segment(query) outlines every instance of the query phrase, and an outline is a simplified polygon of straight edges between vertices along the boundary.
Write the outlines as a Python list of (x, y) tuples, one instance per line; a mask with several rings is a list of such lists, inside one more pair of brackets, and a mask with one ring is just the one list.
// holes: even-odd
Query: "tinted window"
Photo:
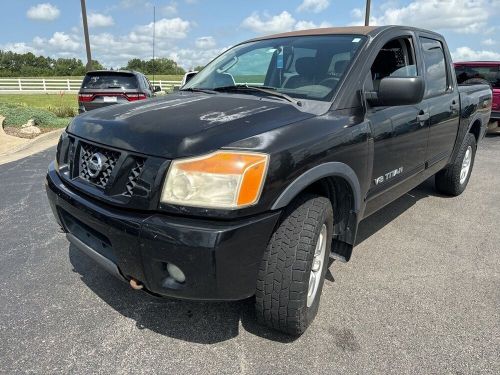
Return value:
[(495, 88), (500, 88), (500, 67), (496, 66), (490, 66), (492, 67), (484, 66), (457, 66), (455, 69), (458, 83), (461, 84), (466, 81), (470, 79), (478, 78), (487, 80)]
[(411, 38), (399, 38), (390, 41), (383, 46), (377, 55), (371, 67), (371, 73), (373, 81), (373, 86), (375, 90), (378, 90), (381, 79), (388, 77), (413, 77), (417, 76), (417, 70), (415, 60), (415, 55)]
[(90, 73), (86, 75), (82, 83), (82, 89), (112, 89), (116, 88), (127, 89), (135, 89), (139, 86), (136, 78), (133, 74), (119, 73), (96, 72), (94, 73)]
[(431, 96), (443, 93), (447, 90), (447, 73), (444, 53), (442, 45), (439, 41), (421, 37), (420, 39), (423, 49), (424, 60), (426, 75), (426, 87), (425, 96)]

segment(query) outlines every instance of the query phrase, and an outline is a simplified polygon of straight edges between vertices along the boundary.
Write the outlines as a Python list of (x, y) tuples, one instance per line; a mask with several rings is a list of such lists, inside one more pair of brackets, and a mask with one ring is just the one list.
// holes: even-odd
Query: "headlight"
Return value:
[(265, 154), (233, 151), (219, 151), (208, 155), (200, 157), (173, 161), (169, 169), (161, 197), (161, 203), (209, 208), (234, 209), (249, 206), (258, 202), (267, 171), (269, 156)]

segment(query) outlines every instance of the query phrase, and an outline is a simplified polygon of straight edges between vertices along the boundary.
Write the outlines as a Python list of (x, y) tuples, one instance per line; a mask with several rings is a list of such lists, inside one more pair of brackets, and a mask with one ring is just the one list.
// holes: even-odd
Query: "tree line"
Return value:
[[(80, 59), (70, 58), (61, 58), (55, 59), (50, 57), (40, 56), (36, 56), (30, 52), (21, 54), (10, 51), (4, 51), (0, 50), (0, 77), (39, 77), (62, 76), (84, 76), (86, 69), (85, 65)], [(160, 58), (153, 60), (143, 60), (135, 58), (128, 61), (127, 65), (121, 69), (126, 69), (139, 71), (145, 74), (178, 75), (183, 75), (186, 71), (174, 61), (166, 58)], [(105, 69), (98, 61), (93, 59), (92, 66), (93, 70)]]

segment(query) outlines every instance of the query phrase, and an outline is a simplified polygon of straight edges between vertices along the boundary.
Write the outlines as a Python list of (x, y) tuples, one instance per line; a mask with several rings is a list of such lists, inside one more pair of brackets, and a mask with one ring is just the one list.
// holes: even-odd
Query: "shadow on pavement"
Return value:
[(356, 245), (360, 244), (391, 222), (419, 201), (430, 196), (438, 196), (444, 198), (449, 198), (448, 196), (442, 195), (435, 190), (434, 183), (434, 177), (430, 177), (420, 185), (383, 208), (362, 221), (359, 225), (356, 240)]
[(209, 344), (225, 341), (235, 337), (239, 334), (239, 322), (241, 322), (246, 331), (269, 340), (281, 342), (291, 342), (295, 339), (261, 326), (257, 323), (254, 312), (253, 299), (235, 302), (197, 302), (154, 297), (140, 291), (134, 291), (126, 284), (108, 274), (98, 265), (75, 247), (70, 244), (69, 249), (69, 258), (75, 272), (79, 274), (83, 282), (101, 299), (122, 315), (135, 321), (137, 329), (148, 329), (162, 335), (186, 341), (204, 344)]
[[(258, 336), (271, 340), (285, 343), (293, 342), (294, 338), (258, 325), (254, 312), (253, 299), (235, 302), (196, 302), (154, 297), (142, 292), (132, 290), (129, 286), (108, 274), (89, 258), (74, 247), (70, 245), (69, 250), (69, 257), (74, 269), (81, 277), (82, 281), (101, 299), (122, 315), (135, 321), (137, 329), (148, 329), (162, 335), (186, 341), (207, 344), (225, 341), (237, 336), (239, 332), (239, 325), (240, 321), (245, 330)], [(398, 199), (362, 222), (358, 230), (357, 243), (361, 243), (367, 239), (421, 199), (433, 195), (437, 195), (434, 188), (434, 179), (431, 178), (407, 194)], [(326, 277), (329, 281), (334, 282), (333, 276), (329, 270)]]

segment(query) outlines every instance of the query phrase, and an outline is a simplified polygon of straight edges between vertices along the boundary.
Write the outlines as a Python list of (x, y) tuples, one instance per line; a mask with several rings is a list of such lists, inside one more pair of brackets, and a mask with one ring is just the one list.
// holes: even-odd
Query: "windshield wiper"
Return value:
[(293, 98), (287, 94), (277, 91), (277, 89), (273, 87), (263, 86), (252, 86), (245, 84), (240, 84), (236, 85), (218, 87), (213, 89), (215, 91), (247, 91), (245, 90), (262, 92), (272, 96), (278, 97), (286, 100), (297, 105), (298, 106), (302, 106), (302, 102)]
[(213, 90), (201, 88), (187, 88), (183, 89), (178, 90), (180, 91), (197, 92), (201, 92), (209, 94), (215, 94), (215, 91)]

